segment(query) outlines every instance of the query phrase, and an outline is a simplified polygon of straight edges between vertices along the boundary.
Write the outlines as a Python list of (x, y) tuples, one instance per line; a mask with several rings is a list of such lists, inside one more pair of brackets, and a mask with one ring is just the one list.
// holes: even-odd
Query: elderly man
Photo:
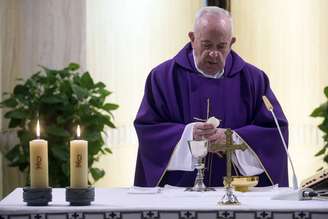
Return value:
[[(236, 142), (244, 141), (249, 148), (244, 151), (236, 151), (233, 157), (233, 161), (238, 173), (244, 175), (260, 175), (259, 186), (273, 185), (288, 186), (287, 165), (287, 159), (277, 130), (270, 114), (266, 109), (261, 98), (264, 94), (270, 99), (273, 105), (285, 139), (288, 139), (288, 124), (280, 106), (270, 87), (268, 78), (263, 71), (246, 62), (230, 48), (237, 39), (233, 36), (232, 19), (228, 12), (220, 8), (214, 7), (204, 7), (197, 12), (194, 27), (194, 31), (189, 33), (190, 42), (174, 57), (154, 68), (147, 78), (144, 96), (134, 124), (138, 135), (139, 145), (135, 176), (135, 186), (162, 186), (166, 184), (178, 186), (192, 186), (196, 175), (192, 164), (192, 157), (187, 144), (188, 140), (206, 139), (211, 143), (225, 143), (225, 137), (224, 132), (227, 127), (233, 130), (233, 137)], [(206, 186), (221, 186), (226, 168), (225, 158), (218, 153), (209, 153), (206, 163), (205, 182)], [(195, 118), (205, 119), (209, 116), (214, 116), (221, 120), (220, 127), (214, 127), (211, 123), (195, 121)]]

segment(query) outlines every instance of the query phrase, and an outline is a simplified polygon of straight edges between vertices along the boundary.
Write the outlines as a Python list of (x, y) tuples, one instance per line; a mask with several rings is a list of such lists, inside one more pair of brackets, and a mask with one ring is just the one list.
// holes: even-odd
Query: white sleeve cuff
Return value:
[[(247, 148), (247, 149), (243, 151), (241, 150), (235, 150), (235, 151), (232, 155), (232, 159), (235, 165), (238, 169), (241, 174), (245, 176), (249, 176), (258, 175), (264, 172), (264, 171), (257, 157), (252, 151)], [(233, 139), (234, 143), (239, 144), (243, 142), (243, 139), (241, 138), (234, 131), (233, 135)]]
[[(195, 161), (191, 154), (187, 141), (193, 139), (193, 125), (196, 123), (191, 123), (186, 125), (181, 137), (175, 148), (168, 165), (167, 170), (170, 171), (178, 170), (185, 171), (194, 171), (194, 165)], [(236, 150), (232, 156), (232, 160), (238, 169), (241, 174), (247, 176), (258, 175), (264, 172), (262, 167), (256, 156), (252, 152), (251, 150), (247, 149), (243, 151), (241, 150)], [(234, 131), (233, 135), (233, 139), (234, 143), (239, 144), (243, 142), (243, 141)]]
[(174, 151), (169, 162), (167, 169), (168, 171), (172, 170), (193, 171), (194, 167), (193, 163), (194, 163), (192, 155), (189, 149), (188, 142), (188, 140), (192, 140), (193, 138), (193, 125), (196, 123), (190, 123), (186, 125), (182, 135), (179, 141), (176, 146)]

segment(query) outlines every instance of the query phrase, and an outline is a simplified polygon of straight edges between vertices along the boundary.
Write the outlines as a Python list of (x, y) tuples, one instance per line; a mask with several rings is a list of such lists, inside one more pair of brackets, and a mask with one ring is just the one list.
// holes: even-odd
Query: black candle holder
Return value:
[(52, 188), (50, 187), (44, 188), (40, 188), (24, 187), (23, 190), (23, 201), (27, 203), (27, 206), (47, 206), (49, 202), (53, 201), (52, 200)]
[(95, 197), (95, 191), (94, 187), (89, 186), (91, 187), (81, 188), (76, 188), (66, 187), (66, 200), (68, 203), (69, 201), (71, 206), (86, 206), (91, 205), (91, 202), (94, 201)]

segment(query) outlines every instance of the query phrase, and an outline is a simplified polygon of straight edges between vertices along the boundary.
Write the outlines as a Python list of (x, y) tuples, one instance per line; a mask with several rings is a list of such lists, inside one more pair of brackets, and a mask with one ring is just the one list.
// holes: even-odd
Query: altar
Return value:
[(223, 218), (252, 219), (250, 218), (262, 219), (321, 219), (328, 218), (328, 200), (271, 200), (276, 195), (291, 192), (291, 188), (276, 188), (272, 187), (258, 188), (254, 188), (252, 191), (243, 193), (239, 192), (235, 193), (241, 203), (240, 205), (217, 205), (224, 192), (223, 188), (217, 188), (216, 191), (206, 192), (185, 192), (183, 188), (171, 187), (169, 186), (164, 188), (114, 188), (108, 189), (96, 188), (96, 193), (95, 200), (91, 206), (71, 206), (65, 200), (65, 189), (61, 188), (55, 188), (52, 192), (52, 201), (48, 206), (38, 207), (26, 206), (22, 199), (22, 188), (17, 188), (0, 202), (0, 219), (116, 219), (149, 218), (182, 219)]

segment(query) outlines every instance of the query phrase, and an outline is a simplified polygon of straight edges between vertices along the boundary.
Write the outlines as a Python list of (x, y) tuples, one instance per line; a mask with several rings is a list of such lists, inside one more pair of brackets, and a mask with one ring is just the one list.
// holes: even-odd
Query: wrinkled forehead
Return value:
[(231, 37), (232, 33), (231, 28), (231, 22), (228, 17), (221, 16), (215, 15), (205, 15), (200, 18), (195, 26), (195, 30), (196, 37), (198, 37), (206, 35), (214, 35), (217, 37)]

